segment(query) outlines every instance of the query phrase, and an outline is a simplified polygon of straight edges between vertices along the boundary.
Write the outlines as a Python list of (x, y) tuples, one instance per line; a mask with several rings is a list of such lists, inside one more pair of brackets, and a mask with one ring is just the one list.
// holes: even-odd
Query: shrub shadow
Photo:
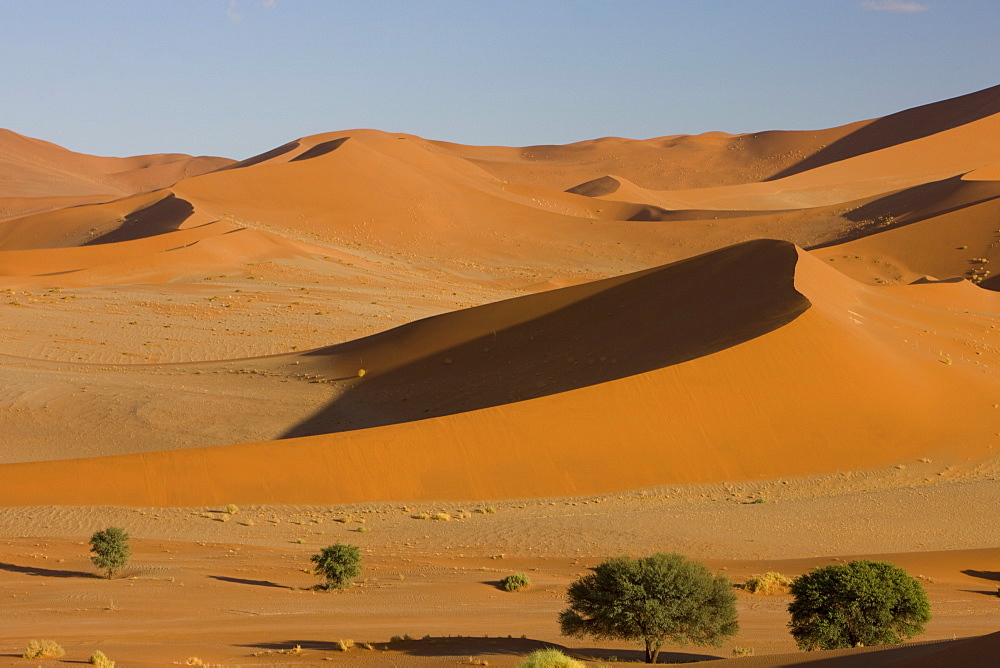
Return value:
[(42, 577), (103, 579), (101, 575), (91, 572), (41, 568), (36, 566), (22, 566), (6, 563), (0, 563), (0, 570)]
[(291, 587), (265, 580), (259, 580), (239, 578), (225, 576), (209, 575), (206, 577), (216, 580), (231, 583), (248, 585), (265, 587), (291, 589)]

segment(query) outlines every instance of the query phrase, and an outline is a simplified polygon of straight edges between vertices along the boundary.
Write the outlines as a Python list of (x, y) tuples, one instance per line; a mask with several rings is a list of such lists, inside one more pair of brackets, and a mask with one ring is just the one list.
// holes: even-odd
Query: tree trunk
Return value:
[(647, 639), (645, 642), (645, 657), (646, 663), (652, 664), (656, 664), (661, 645)]

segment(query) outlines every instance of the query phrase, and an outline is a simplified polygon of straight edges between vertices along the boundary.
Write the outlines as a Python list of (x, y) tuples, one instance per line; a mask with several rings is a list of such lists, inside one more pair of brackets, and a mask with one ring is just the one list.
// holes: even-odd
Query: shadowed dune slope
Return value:
[(986, 668), (997, 665), (996, 657), (1000, 649), (1000, 633), (993, 633), (988, 635), (956, 639), (906, 643), (902, 645), (822, 651), (805, 654), (801, 653), (772, 655), (702, 662), (706, 666), (716, 667), (779, 668), (808, 667), (823, 668), (938, 668), (951, 667)]
[(421, 320), (373, 336), (307, 354), (303, 360), (309, 371), (339, 378), (355, 376), (360, 368), (367, 374), (327, 409), (289, 432), (292, 437), (371, 427), (469, 411), (546, 396), (651, 371), (708, 355), (770, 332), (800, 315), (810, 304), (793, 286), (797, 254), (793, 245), (761, 239), (656, 269), (508, 300)]
[[(443, 316), (351, 344), (306, 354), (268, 358), (272, 373), (285, 366), (356, 375), (362, 351), (371, 373), (349, 382), (329, 410), (336, 420), (337, 401), (369, 406), (371, 423), (411, 418), (399, 404), (422, 401), (441, 417), (277, 441), (77, 460), (11, 464), (0, 467), (0, 501), (6, 505), (51, 504), (196, 505), (233, 502), (326, 503), (383, 499), (471, 499), (586, 494), (666, 484), (781, 477), (880, 467), (925, 456), (948, 462), (985, 457), (994, 441), (997, 395), (993, 374), (1000, 362), (997, 330), (1000, 296), (963, 284), (932, 284), (883, 289), (860, 285), (788, 244), (762, 240), (662, 269)], [(503, 402), (533, 377), (564, 391), (452, 414), (466, 391), (475, 399), (494, 391)], [(588, 368), (586, 353), (600, 354), (599, 345), (619, 355), (602, 363), (635, 375), (602, 371), (600, 356)], [(715, 339), (714, 325), (728, 320), (745, 340)], [(732, 278), (703, 275), (720, 262)], [(496, 328), (499, 349), (487, 351)], [(529, 361), (515, 367), (515, 350)], [(685, 294), (706, 313), (684, 303)], [(508, 366), (515, 381), (505, 381)]]
[(1000, 113), (1000, 85), (965, 95), (909, 109), (861, 124), (854, 130), (800, 162), (774, 175), (768, 180), (776, 180), (821, 166), (949, 130)]

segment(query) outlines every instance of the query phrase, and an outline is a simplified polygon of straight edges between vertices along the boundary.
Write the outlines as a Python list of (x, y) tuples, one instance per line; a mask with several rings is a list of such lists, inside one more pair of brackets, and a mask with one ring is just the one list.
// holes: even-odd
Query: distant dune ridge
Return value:
[[(659, 485), (805, 475), (885, 467), (925, 457), (968, 462), (989, 456), (999, 439), (1000, 297), (990, 263), (1000, 256), (1000, 86), (969, 95), (830, 130), (592, 140), (564, 146), (474, 147), (373, 130), (352, 130), (301, 138), (244, 161), (174, 155), (100, 159), (0, 130), (0, 306), (13, 338), (21, 328), (62, 323), (52, 338), (0, 359), (7, 383), (0, 425), (14, 442), (0, 460), (0, 504), (196, 505), (222, 502), (321, 503), (379, 500), (505, 498), (595, 493)], [(237, 311), (261, 307), (256, 345), (281, 354), (219, 355), (210, 352)], [(131, 348), (129, 362), (79, 363), (103, 344), (73, 331), (117, 314), (143, 334), (116, 333), (111, 344)], [(325, 294), (312, 316), (312, 350), (291, 350), (281, 322)], [(175, 330), (124, 314), (140, 305), (189, 324)], [(164, 367), (150, 350), (179, 340), (184, 364)], [(90, 299), (84, 307), (67, 299), (39, 314), (46, 296), (69, 288)], [(323, 338), (323, 326), (355, 335)], [(90, 443), (108, 437), (97, 458)], [(55, 347), (80, 353), (50, 357)]]

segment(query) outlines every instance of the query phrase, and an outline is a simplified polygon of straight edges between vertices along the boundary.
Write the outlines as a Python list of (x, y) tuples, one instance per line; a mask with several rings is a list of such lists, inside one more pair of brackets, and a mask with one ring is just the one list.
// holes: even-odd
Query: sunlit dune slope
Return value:
[[(869, 121), (817, 132), (773, 132), (734, 136), (721, 133), (642, 140), (610, 138), (568, 145), (518, 148), (462, 146), (372, 130), (351, 130), (301, 138), (249, 159), (181, 179), (171, 187), (103, 203), (69, 207), (0, 220), (0, 251), (20, 251), (134, 241), (213, 222), (327, 246), (332, 252), (357, 251), (433, 263), (462, 282), (470, 275), (506, 287), (543, 286), (626, 273), (756, 238), (778, 238), (812, 249), (874, 236), (873, 249), (845, 249), (841, 254), (873, 266), (832, 265), (863, 281), (905, 283), (925, 275), (991, 278), (982, 271), (972, 274), (971, 258), (991, 258), (996, 179), (989, 170), (1000, 163), (1000, 114), (996, 110), (999, 87)], [(121, 192), (145, 188), (159, 173), (190, 164), (177, 156), (119, 159), (82, 156), (11, 134), (13, 143), (72, 157), (63, 161), (122, 170), (88, 183), (115, 183)], [(52, 287), (41, 277), (89, 265), (87, 250), (76, 260), (18, 277), (12, 268), (28, 264), (10, 256), (0, 268), (6, 286)], [(965, 257), (947, 250), (951, 244), (971, 250)], [(114, 274), (102, 273), (100, 279), (114, 284)], [(187, 267), (179, 267), (177, 277), (190, 277)], [(242, 262), (261, 260), (261, 254), (250, 254)], [(103, 161), (126, 160), (110, 168)], [(46, 207), (59, 205), (49, 196)]]
[(51, 143), (17, 134), (0, 128), (0, 198), (96, 195), (123, 195), (165, 187), (183, 178), (219, 168), (232, 163), (230, 159), (204, 156), (196, 157), (179, 154), (161, 154), (120, 158), (93, 156), (74, 152)]
[(446, 315), (338, 347), (259, 361), (272, 374), (307, 369), (344, 384), (339, 396), (297, 430), (354, 429), (278, 441), (78, 460), (15, 464), (0, 466), (0, 501), (6, 504), (55, 503), (186, 505), (227, 502), (336, 502), (381, 499), (464, 499), (581, 494), (664, 484), (777, 477), (880, 467), (924, 457), (950, 462), (986, 456), (994, 445), (999, 397), (993, 375), (1000, 361), (1000, 297), (964, 283), (882, 288), (862, 286), (785, 242), (757, 241), (663, 268)]

